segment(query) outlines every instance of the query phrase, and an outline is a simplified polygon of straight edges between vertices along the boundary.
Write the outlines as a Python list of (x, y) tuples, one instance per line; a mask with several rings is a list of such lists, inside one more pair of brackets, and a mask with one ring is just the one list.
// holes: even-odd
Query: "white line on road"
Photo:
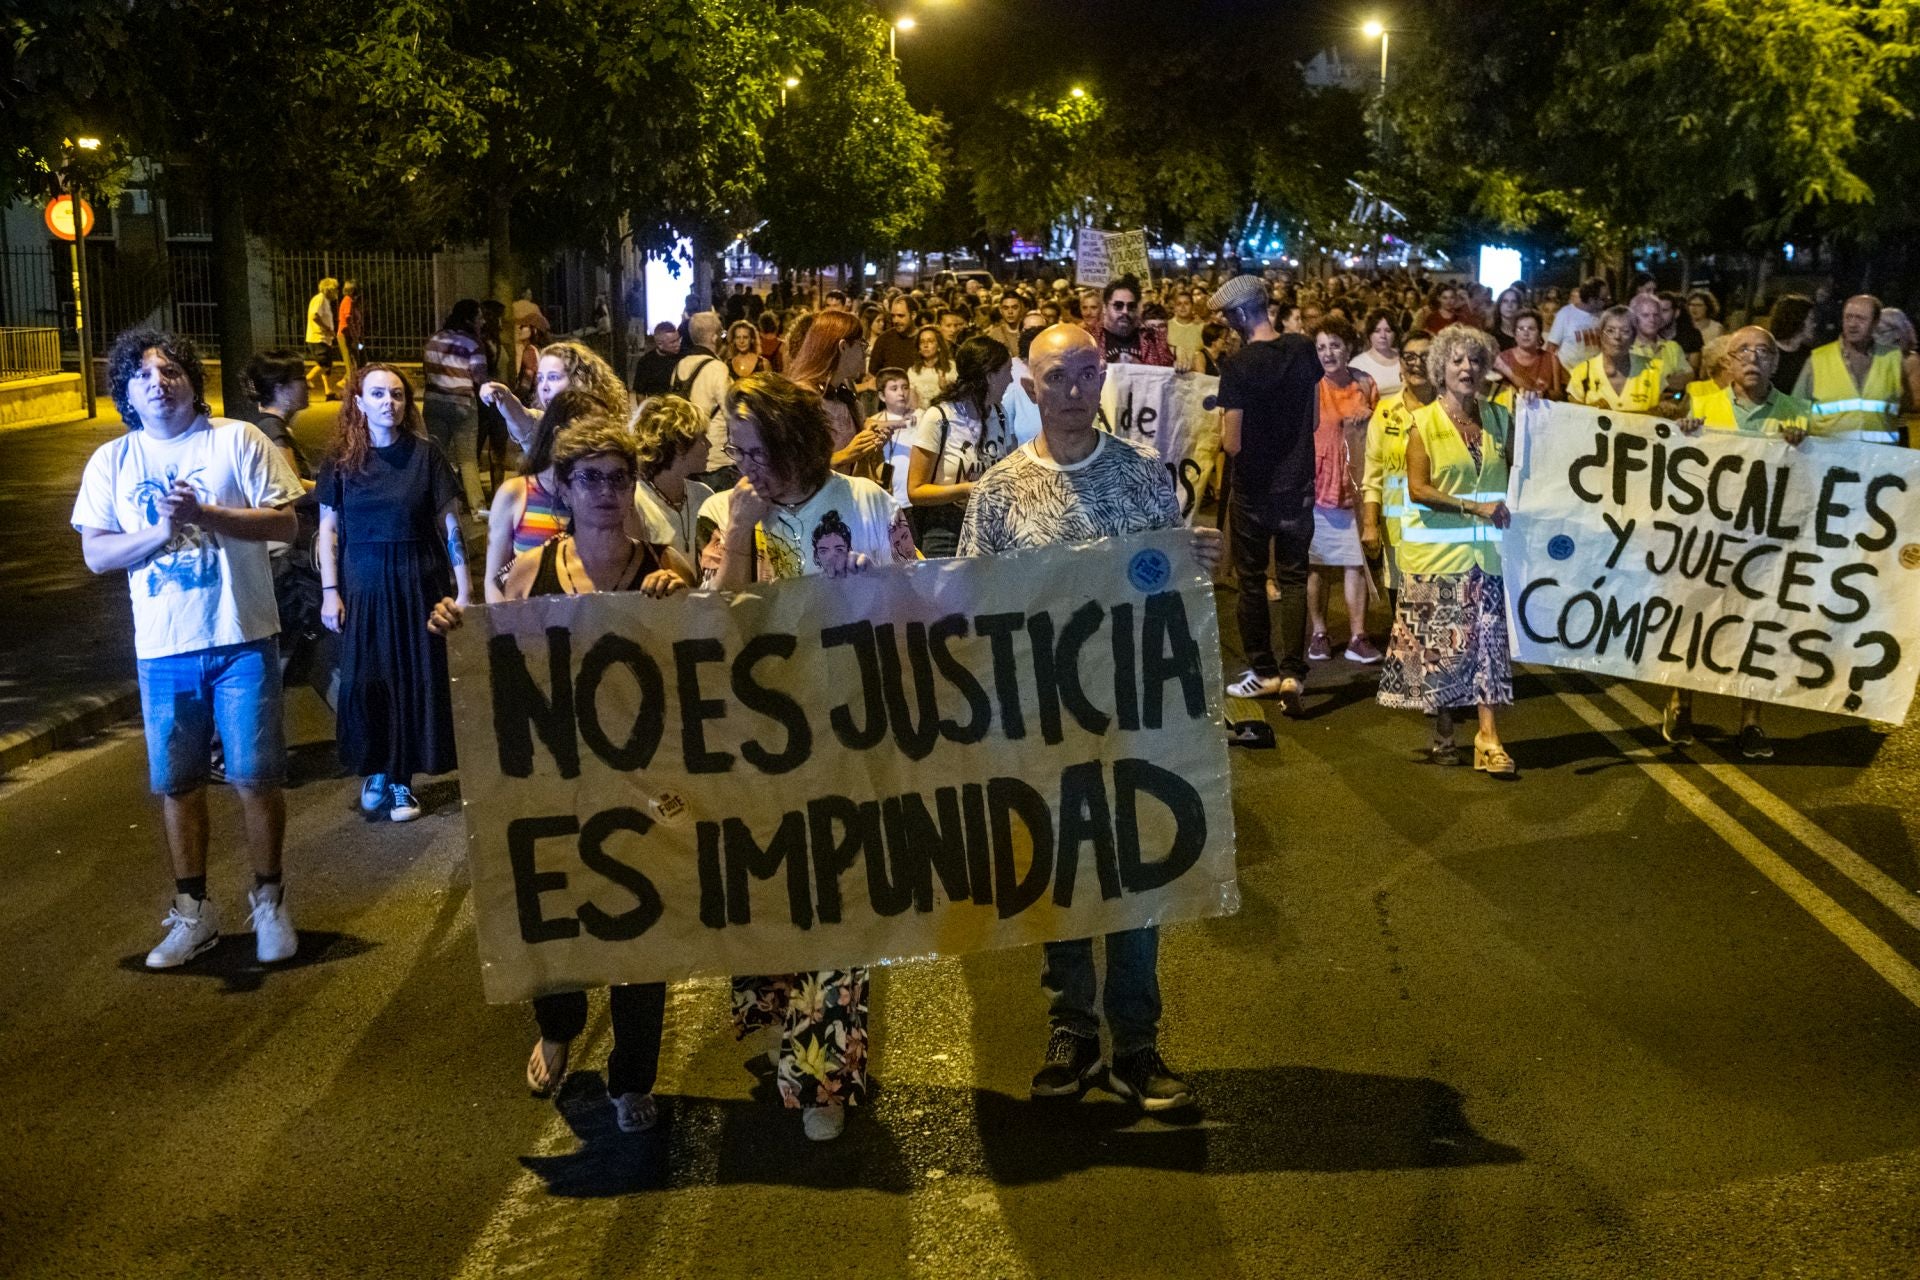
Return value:
[(1818, 921), (1910, 1002), (1920, 1008), (1920, 970), (1772, 850), (1767, 844), (1680, 774), (1675, 766), (1647, 758), (1627, 734), (1627, 728), (1588, 697), (1560, 686), (1556, 693), (1579, 717), (1643, 769), (1651, 779)]

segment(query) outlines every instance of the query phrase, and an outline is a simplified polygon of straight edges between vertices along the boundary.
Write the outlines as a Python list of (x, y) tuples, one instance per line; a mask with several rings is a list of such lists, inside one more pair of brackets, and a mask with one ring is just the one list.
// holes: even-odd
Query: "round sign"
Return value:
[[(51, 200), (45, 209), (45, 222), (50, 231), (58, 238), (69, 241), (76, 239), (74, 227), (74, 198), (65, 194)], [(90, 204), (82, 199), (79, 204), (82, 227), (81, 234), (90, 235), (95, 226), (95, 216)]]

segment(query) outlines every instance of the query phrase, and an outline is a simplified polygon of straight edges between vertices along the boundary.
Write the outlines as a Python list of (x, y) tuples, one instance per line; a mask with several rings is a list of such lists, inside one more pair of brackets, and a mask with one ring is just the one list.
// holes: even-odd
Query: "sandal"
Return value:
[(1428, 763), (1441, 766), (1458, 766), (1461, 762), (1461, 755), (1459, 745), (1451, 740), (1443, 740), (1435, 739), (1426, 752)]
[(1512, 758), (1499, 743), (1489, 745), (1476, 734), (1474, 745), (1474, 770), (1485, 772), (1494, 777), (1512, 778), (1517, 776), (1517, 769)]
[[(543, 1038), (536, 1041), (527, 1064), (526, 1081), (533, 1096), (543, 1098), (550, 1097), (558, 1093), (565, 1079), (571, 1047), (569, 1042), (549, 1042)], [(558, 1052), (551, 1054), (545, 1051), (549, 1043), (558, 1043)]]

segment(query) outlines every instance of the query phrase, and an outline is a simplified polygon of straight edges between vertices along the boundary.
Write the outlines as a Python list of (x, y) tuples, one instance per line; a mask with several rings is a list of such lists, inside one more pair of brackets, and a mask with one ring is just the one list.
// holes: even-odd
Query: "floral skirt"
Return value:
[(787, 1108), (836, 1104), (858, 1105), (866, 1097), (868, 1049), (868, 973), (864, 967), (732, 979), (732, 1016), (738, 1038), (764, 1027), (780, 1027), (781, 1041), (777, 1056), (777, 1082)]
[(1384, 706), (1432, 713), (1439, 709), (1510, 704), (1513, 699), (1511, 663), (1502, 577), (1487, 575), (1478, 566), (1461, 575), (1405, 575), (1399, 587), (1398, 604), (1379, 684), (1378, 701)]

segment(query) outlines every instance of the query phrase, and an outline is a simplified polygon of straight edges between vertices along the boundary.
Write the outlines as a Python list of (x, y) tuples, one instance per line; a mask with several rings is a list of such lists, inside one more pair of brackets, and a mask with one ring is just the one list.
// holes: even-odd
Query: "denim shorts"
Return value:
[(182, 795), (208, 782), (213, 738), (217, 729), (229, 781), (240, 786), (279, 785), (285, 778), (286, 758), (277, 638), (270, 638), (137, 662), (152, 792), (163, 795)]

